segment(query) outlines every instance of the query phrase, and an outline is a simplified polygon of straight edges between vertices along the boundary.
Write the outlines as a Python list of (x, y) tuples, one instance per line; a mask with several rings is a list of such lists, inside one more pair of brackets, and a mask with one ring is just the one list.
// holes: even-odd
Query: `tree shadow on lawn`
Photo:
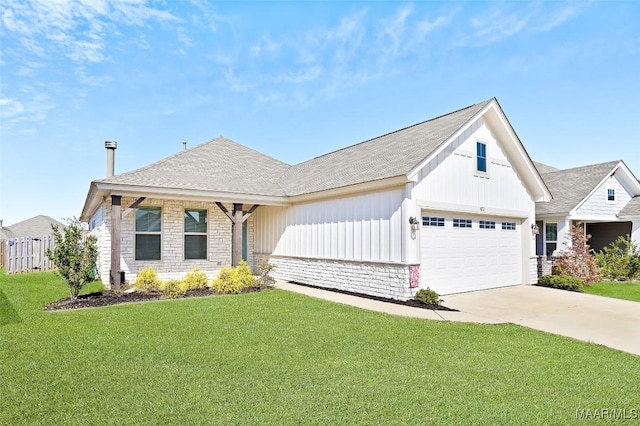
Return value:
[(11, 324), (19, 323), (23, 321), (16, 310), (2, 290), (0, 288), (0, 326)]

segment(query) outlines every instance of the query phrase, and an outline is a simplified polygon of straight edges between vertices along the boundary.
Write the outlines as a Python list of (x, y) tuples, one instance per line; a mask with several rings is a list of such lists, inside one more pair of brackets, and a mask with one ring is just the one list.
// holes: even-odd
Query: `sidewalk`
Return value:
[(441, 321), (464, 322), (469, 322), (491, 324), (496, 324), (506, 322), (493, 318), (488, 318), (463, 312), (441, 311), (418, 308), (374, 300), (363, 297), (354, 296), (326, 290), (279, 281), (277, 281), (275, 287), (281, 289), (302, 294), (313, 297), (368, 310), (401, 316)]

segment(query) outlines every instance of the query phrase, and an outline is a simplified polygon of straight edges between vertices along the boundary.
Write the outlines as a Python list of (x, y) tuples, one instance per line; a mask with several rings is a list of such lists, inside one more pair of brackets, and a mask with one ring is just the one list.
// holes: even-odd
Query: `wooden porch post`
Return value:
[(242, 260), (242, 203), (233, 203), (233, 252), (231, 258), (231, 262), (233, 266), (238, 266)]
[(242, 259), (242, 246), (243, 240), (242, 236), (243, 222), (243, 203), (233, 203), (233, 240), (232, 266), (238, 266)]
[(110, 283), (113, 289), (119, 290), (121, 286), (120, 275), (121, 238), (121, 196), (117, 195), (111, 195), (112, 204), (111, 205), (111, 251), (110, 274)]

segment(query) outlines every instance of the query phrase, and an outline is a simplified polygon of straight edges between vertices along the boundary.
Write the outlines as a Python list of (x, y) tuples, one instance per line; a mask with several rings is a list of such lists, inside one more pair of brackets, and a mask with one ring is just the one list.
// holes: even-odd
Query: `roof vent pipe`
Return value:
[(182, 142), (183, 147), (183, 151), (186, 151), (187, 149), (187, 142), (188, 141), (184, 140)]
[(107, 151), (107, 164), (106, 177), (108, 178), (114, 176), (114, 168), (115, 160), (114, 158), (115, 154), (115, 150), (117, 149), (117, 142), (113, 141), (105, 141), (105, 147)]

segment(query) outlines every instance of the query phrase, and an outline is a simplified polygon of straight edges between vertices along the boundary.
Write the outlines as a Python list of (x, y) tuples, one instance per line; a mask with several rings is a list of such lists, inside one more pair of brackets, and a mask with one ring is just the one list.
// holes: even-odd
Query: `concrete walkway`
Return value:
[(490, 324), (513, 323), (534, 329), (606, 346), (634, 354), (640, 355), (640, 303), (534, 286), (517, 286), (443, 296), (445, 306), (459, 310), (458, 312), (428, 310), (389, 303), (283, 282), (277, 282), (276, 287), (314, 297), (369, 310), (402, 316), (442, 321), (469, 322)]

